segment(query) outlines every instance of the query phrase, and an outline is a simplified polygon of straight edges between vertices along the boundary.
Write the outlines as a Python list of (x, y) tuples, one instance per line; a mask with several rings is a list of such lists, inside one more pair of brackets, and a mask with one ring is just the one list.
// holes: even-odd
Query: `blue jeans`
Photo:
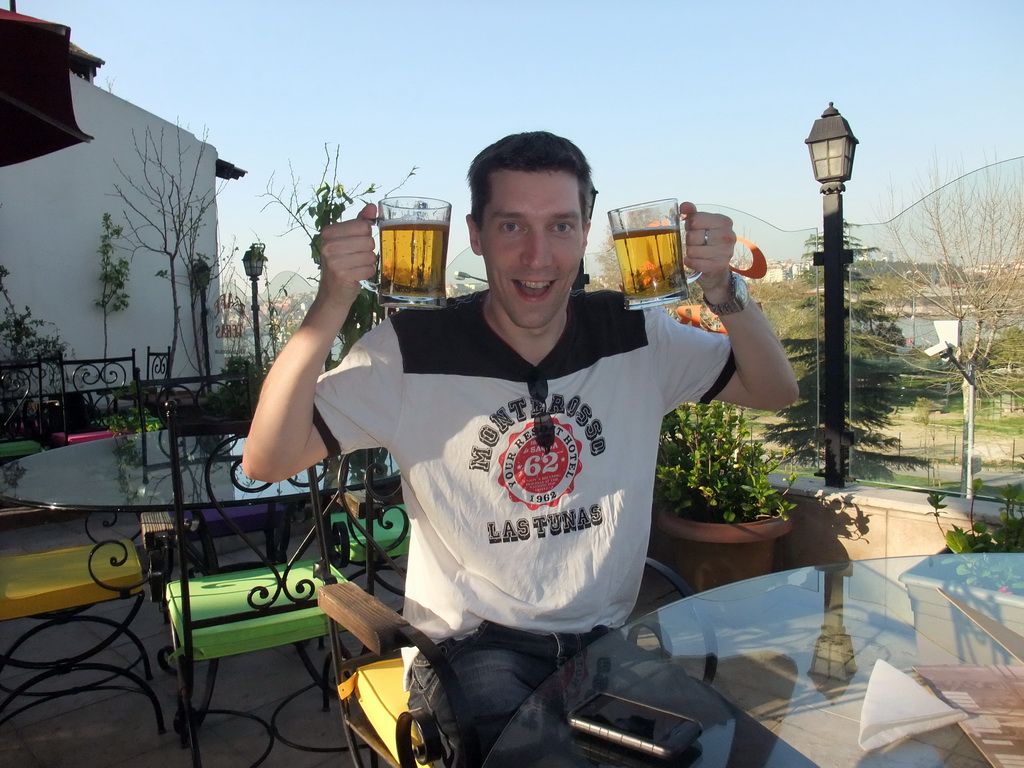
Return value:
[[(471, 636), (457, 640), (445, 640), (438, 643), (459, 681), (466, 700), (466, 713), (460, 712), (463, 722), (469, 720), (476, 729), (482, 757), (486, 756), (506, 725), (529, 695), (562, 665), (591, 643), (609, 631), (607, 627), (598, 627), (586, 633), (534, 633), (485, 622)], [(458, 736), (454, 716), (434, 671), (420, 653), (411, 666), (409, 709), (424, 708), (433, 713), (449, 753), (447, 764), (460, 765)]]

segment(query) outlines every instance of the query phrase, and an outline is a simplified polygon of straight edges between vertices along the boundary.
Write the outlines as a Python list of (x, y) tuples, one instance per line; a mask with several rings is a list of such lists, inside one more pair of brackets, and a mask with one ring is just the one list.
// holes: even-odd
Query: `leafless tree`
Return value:
[[(216, 278), (195, 266), (211, 263), (198, 249), (202, 230), (209, 222), (207, 217), (215, 203), (216, 187), (206, 184), (202, 170), (207, 149), (206, 134), (195, 144), (182, 140), (189, 135), (179, 126), (168, 136), (163, 129), (156, 133), (147, 127), (143, 136), (132, 133), (138, 164), (136, 168), (126, 168), (114, 161), (123, 182), (114, 184), (115, 193), (124, 205), (125, 230), (124, 238), (129, 244), (133, 256), (140, 252), (157, 254), (166, 258), (166, 267), (156, 274), (169, 280), (173, 311), (173, 328), (169, 372), (173, 364), (182, 330), (182, 304), (192, 305), (202, 287), (195, 284), (197, 274), (208, 280)], [(182, 350), (197, 369), (202, 370), (203, 359), (201, 329), (193, 322), (192, 345)], [(183, 276), (190, 295), (186, 303), (180, 295), (179, 275)]]
[(932, 192), (886, 224), (894, 254), (903, 264), (892, 274), (904, 284), (906, 298), (914, 297), (919, 306), (929, 305), (935, 317), (959, 322), (959, 343), (945, 356), (959, 374), (964, 392), (964, 473), (961, 481), (968, 496), (972, 493), (973, 461), (973, 408), (978, 390), (989, 394), (1006, 391), (1007, 386), (1020, 383), (1020, 368), (993, 364), (1000, 357), (995, 353), (1024, 321), (1024, 163), (1019, 159), (992, 164), (943, 184), (938, 168), (932, 171), (926, 183)]
[(603, 231), (598, 230), (598, 223), (592, 223), (587, 258), (587, 265), (590, 269), (588, 289), (593, 290), (605, 289), (614, 290), (621, 290), (622, 281), (611, 232), (606, 225)]

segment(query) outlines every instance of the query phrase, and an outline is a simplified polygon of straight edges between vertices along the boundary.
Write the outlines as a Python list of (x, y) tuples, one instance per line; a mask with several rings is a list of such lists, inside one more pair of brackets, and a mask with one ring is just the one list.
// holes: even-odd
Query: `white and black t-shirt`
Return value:
[[(637, 597), (650, 530), (652, 490), (658, 436), (663, 415), (682, 402), (712, 398), (734, 371), (728, 338), (678, 323), (663, 310), (625, 311), (620, 293), (598, 292), (571, 296), (567, 327), (552, 353), (536, 368), (521, 358), (490, 329), (482, 314), (482, 293), (454, 301), (442, 310), (403, 310), (368, 333), (336, 368), (318, 382), (315, 404), (321, 420), (344, 452), (382, 445), (390, 450), (402, 472), (405, 502), (412, 526), (404, 617), (434, 639), (465, 636), (485, 620), (521, 629), (548, 632), (583, 632), (599, 625), (618, 626), (626, 619)], [(555, 428), (555, 441), (547, 453), (537, 443), (528, 380), (539, 375), (549, 384), (546, 404)]]

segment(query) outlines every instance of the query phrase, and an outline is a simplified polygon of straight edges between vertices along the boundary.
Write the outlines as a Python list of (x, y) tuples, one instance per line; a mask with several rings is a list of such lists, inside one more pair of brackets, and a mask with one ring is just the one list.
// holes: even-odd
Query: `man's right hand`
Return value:
[(326, 227), (321, 233), (321, 279), (316, 298), (299, 327), (279, 354), (265, 380), (243, 454), (243, 471), (252, 479), (274, 482), (288, 478), (323, 458), (328, 450), (313, 423), (315, 385), (338, 333), (361, 289), (361, 281), (375, 278), (377, 259), (372, 229), (377, 211), (376, 206), (368, 203), (354, 219)]
[(321, 231), (321, 282), (318, 294), (330, 302), (344, 307), (346, 314), (361, 290), (361, 281), (375, 279), (377, 269), (377, 258), (372, 228), (377, 215), (377, 207), (373, 204), (366, 204), (355, 219), (330, 225)]

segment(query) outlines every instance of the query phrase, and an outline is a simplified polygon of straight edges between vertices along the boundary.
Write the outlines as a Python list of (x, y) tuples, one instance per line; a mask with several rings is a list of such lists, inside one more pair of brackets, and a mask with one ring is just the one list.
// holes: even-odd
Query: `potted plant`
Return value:
[[(901, 575), (900, 580), (907, 586), (918, 634), (969, 663), (982, 664), (1014, 664), (1008, 653), (939, 594), (938, 589), (943, 589), (966, 603), (1018, 631), (1024, 626), (1024, 558), (1017, 556), (1024, 551), (1024, 491), (1018, 483), (999, 489), (1002, 506), (999, 513), (999, 524), (994, 526), (975, 519), (973, 497), (969, 510), (967, 529), (952, 525), (950, 530), (943, 530), (939, 519), (946, 494), (930, 492), (928, 500), (947, 545), (943, 552), (928, 558)], [(922, 647), (922, 656), (927, 663), (947, 663), (940, 658), (925, 658), (928, 647)], [(976, 496), (981, 484), (979, 479), (974, 489)]]
[(654, 491), (654, 530), (652, 554), (669, 563), (698, 591), (772, 571), (775, 558), (775, 542), (793, 526), (787, 514), (795, 505), (786, 498), (787, 489), (779, 491), (769, 478), (782, 462), (784, 455), (753, 439), (750, 423), (742, 408), (715, 400), (709, 404), (686, 404), (664, 417), (660, 439)]
[[(954, 524), (949, 531), (943, 531), (947, 547), (953, 553), (963, 553), (1024, 552), (1024, 490), (1020, 484), (1005, 485), (997, 491), (1003, 505), (999, 514), (999, 525), (993, 527), (984, 522), (975, 520), (974, 501), (982, 486), (981, 478), (976, 478), (974, 484), (968, 518), (968, 529), (963, 529)], [(939, 518), (942, 511), (946, 506), (943, 502), (945, 494), (933, 491), (927, 498), (941, 532), (942, 528)]]

